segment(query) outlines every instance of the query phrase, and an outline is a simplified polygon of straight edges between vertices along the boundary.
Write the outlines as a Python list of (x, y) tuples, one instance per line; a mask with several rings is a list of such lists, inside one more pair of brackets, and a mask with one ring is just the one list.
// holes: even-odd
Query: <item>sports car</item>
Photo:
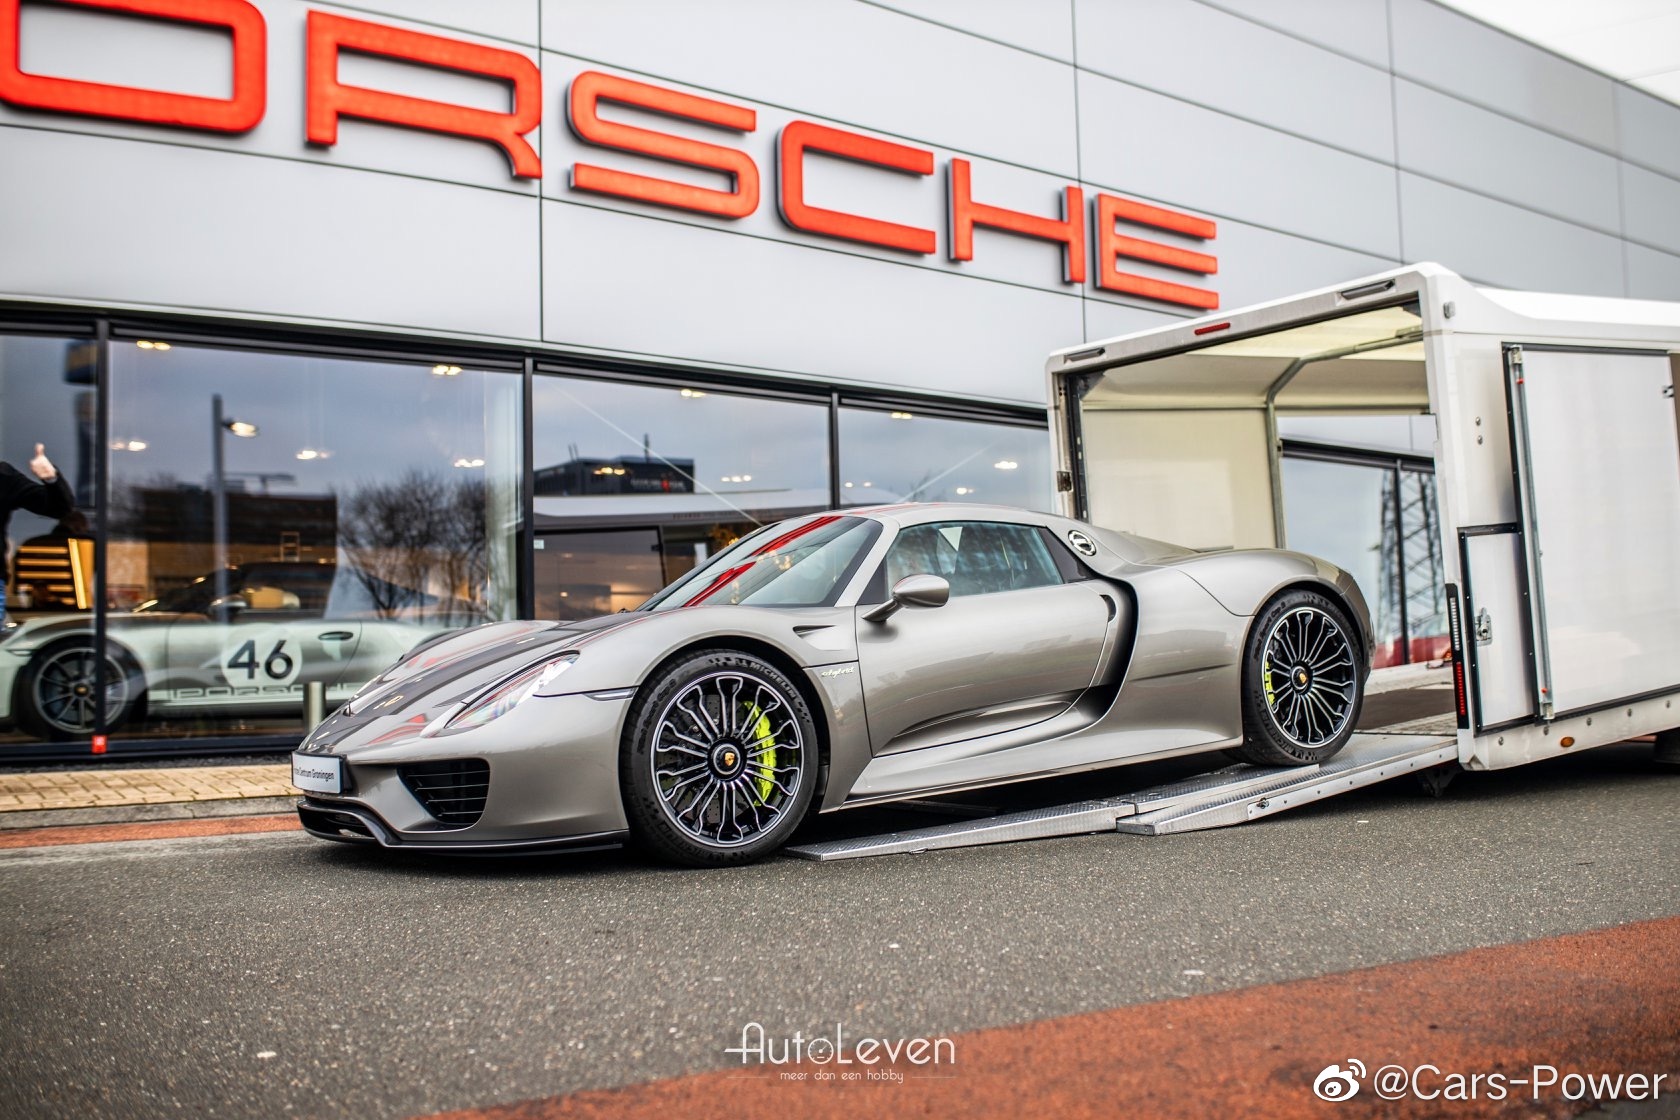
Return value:
[[(328, 698), (341, 701), (419, 642), (481, 617), (466, 607), (331, 563), (261, 562), (226, 569), (225, 597), (216, 599), (217, 582), (210, 573), (128, 612), (109, 612), (104, 673), (106, 731), (128, 731), (144, 717), (293, 717), (302, 707), (305, 684), (320, 681)], [(96, 730), (98, 639), (91, 614), (47, 614), (23, 622), (0, 633), (0, 719), (43, 739), (82, 739)]]
[(1358, 718), (1372, 645), (1367, 607), (1352, 577), (1322, 560), (1283, 550), (1199, 552), (1046, 514), (982, 505), (917, 504), (801, 516), (752, 531), (630, 612), (579, 621), (498, 622), (435, 639), (383, 673), (313, 731), (292, 757), (302, 825), (317, 837), (402, 848), (473, 852), (616, 845), (630, 839), (670, 862), (705, 867), (753, 861), (780, 846), (808, 814), (1220, 748), (1255, 764), (1320, 763), (1345, 745)]

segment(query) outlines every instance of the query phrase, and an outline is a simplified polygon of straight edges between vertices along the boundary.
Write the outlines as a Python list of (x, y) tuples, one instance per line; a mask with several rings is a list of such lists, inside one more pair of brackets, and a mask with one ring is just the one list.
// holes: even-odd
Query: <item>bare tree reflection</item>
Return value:
[(483, 478), (447, 478), (412, 468), (396, 481), (364, 484), (340, 494), (338, 534), (340, 568), (356, 580), (377, 617), (422, 614), (429, 619), (481, 612), (480, 598), (490, 573), (485, 515), (486, 487)]

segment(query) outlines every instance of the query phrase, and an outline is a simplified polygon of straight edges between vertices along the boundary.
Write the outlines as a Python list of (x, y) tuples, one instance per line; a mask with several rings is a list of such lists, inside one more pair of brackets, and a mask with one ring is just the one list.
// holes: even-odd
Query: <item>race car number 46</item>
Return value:
[(307, 792), (337, 794), (343, 792), (343, 760), (335, 756), (317, 756), (294, 754), (292, 758), (292, 784), (297, 788)]

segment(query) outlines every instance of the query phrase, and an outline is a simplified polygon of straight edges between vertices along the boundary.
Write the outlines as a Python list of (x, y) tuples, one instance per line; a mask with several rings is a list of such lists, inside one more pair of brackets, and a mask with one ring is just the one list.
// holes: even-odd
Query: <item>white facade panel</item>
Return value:
[(1199, 283), (1220, 292), (1221, 308), (1235, 308), (1284, 296), (1389, 269), (1400, 263), (1398, 257), (1362, 253), (1234, 221), (1220, 221), (1215, 245), (1221, 271)]
[(1243, 16), (1384, 68), (1389, 64), (1388, 14), (1386, 0), (1205, 0), (1212, 6)]
[(1084, 340), (1097, 341), (1164, 325), (1182, 317), (1142, 308), (1138, 306), (1088, 298), (1084, 303)]
[(1402, 79), (1396, 82), (1396, 113), (1401, 167), (1464, 187), (1608, 232), (1618, 232), (1620, 207), (1617, 195), (1617, 161), (1611, 156)]
[(839, 121), (1068, 176), (1076, 173), (1074, 87), (1067, 67), (1061, 63), (855, 0), (809, 0), (796, 6), (769, 0), (735, 0), (727, 5), (691, 3), (684, 0), (544, 0), (542, 30), (546, 49), (727, 94), (822, 114)]
[[(0, 124), (131, 138), (375, 170), (535, 195), (536, 183), (514, 177), (507, 154), (489, 142), (350, 118), (340, 120), (338, 143), (330, 148), (308, 144), (305, 122), (306, 22), (310, 9), (473, 42), (462, 33), (304, 0), (255, 0), (267, 27), (267, 98), (263, 119), (251, 132), (235, 135), (26, 110), (0, 103)], [(228, 35), (167, 21), (122, 18), (93, 10), (31, 5), (26, 11), (19, 44), (24, 66), (31, 73), (171, 92), (226, 97), (231, 87), (232, 64)], [(384, 91), (498, 112), (510, 109), (510, 91), (505, 83), (427, 66), (344, 51), (339, 62), (341, 80)], [(537, 128), (524, 137), (541, 156), (544, 128)], [(536, 61), (536, 51), (484, 40), (483, 45), (513, 50)], [(551, 128), (557, 112), (550, 107), (544, 114)]]
[(1615, 103), (1621, 156), (1629, 160), (1680, 178), (1680, 107), (1623, 84), (1618, 84), (1615, 91)]
[(1680, 300), (1680, 256), (1661, 252), (1629, 243), (1626, 248), (1628, 283), (1628, 295), (1636, 298), (1670, 300)]
[(752, 237), (722, 236), (690, 226), (564, 203), (544, 202), (544, 338), (549, 342), (788, 372), (819, 380), (836, 380), (999, 401), (1043, 403), (1042, 357), (1061, 340), (1081, 337), (1080, 299), (913, 267), (904, 267)]
[(1436, 260), (1479, 282), (1512, 288), (1614, 296), (1623, 294), (1622, 240), (1422, 177), (1402, 173), (1401, 196), (1407, 260)]
[(1615, 115), (1611, 79), (1427, 0), (1391, 0), (1394, 72), (1607, 151), (1616, 150)]
[(1033, 3), (1023, 3), (1018, 0), (875, 0), (879, 5), (1067, 62), (1073, 62), (1074, 38), (1072, 0), (1043, 0)]
[(1140, 4), (1118, 4), (1108, 0), (1076, 0), (1081, 49), (1078, 63), (1084, 68), (1380, 160), (1392, 160), (1394, 149), (1388, 73), (1193, 0), (1153, 0)]
[(1625, 163), (1622, 170), (1625, 234), (1630, 239), (1680, 254), (1680, 181)]
[(0, 292), (373, 324), (510, 337), (538, 336), (537, 200), (395, 176), (185, 148), (3, 127), (0, 142), (6, 168), (26, 170), (0, 177)]
[(462, 3), (457, 0), (357, 0), (341, 7), (361, 10), (381, 21), (388, 17), (534, 46), (538, 43), (538, 26), (539, 0), (474, 0), (470, 3)]
[(1399, 252), (1394, 168), (1096, 75), (1080, 74), (1082, 165), (1087, 180), (1109, 184), (1126, 193), (1328, 241), (1387, 258)]

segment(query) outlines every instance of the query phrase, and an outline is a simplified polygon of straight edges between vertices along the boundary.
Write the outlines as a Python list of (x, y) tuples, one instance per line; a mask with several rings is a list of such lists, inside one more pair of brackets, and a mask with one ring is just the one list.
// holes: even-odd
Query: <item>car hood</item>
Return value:
[(299, 749), (307, 753), (324, 753), (335, 748), (370, 747), (412, 736), (435, 719), (503, 679), (541, 661), (584, 648), (599, 637), (647, 615), (620, 614), (574, 622), (528, 621), (493, 623), (453, 632), (423, 645), (373, 681), (308, 735)]

